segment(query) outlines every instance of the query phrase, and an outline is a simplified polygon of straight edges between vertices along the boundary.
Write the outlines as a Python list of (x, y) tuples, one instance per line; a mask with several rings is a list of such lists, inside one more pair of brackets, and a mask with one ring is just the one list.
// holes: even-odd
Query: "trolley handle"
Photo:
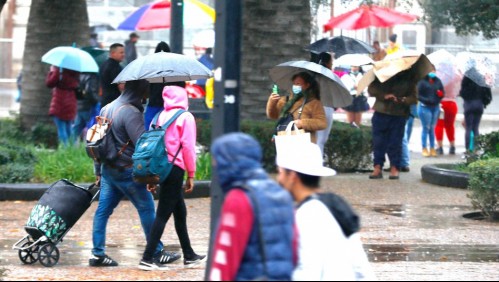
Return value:
[(87, 187), (86, 190), (92, 194), (92, 196), (91, 203), (95, 201), (99, 195), (100, 193), (100, 186), (99, 186), (94, 183), (93, 183)]

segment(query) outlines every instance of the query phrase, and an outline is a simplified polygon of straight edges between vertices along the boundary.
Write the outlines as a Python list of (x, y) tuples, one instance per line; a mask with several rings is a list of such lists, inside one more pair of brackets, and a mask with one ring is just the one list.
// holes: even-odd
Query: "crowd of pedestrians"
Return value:
[[(278, 120), (276, 131), (283, 130), (291, 120), (298, 129), (310, 134), (310, 142), (297, 143), (292, 153), (277, 152), (278, 176), (272, 180), (262, 167), (262, 148), (252, 136), (241, 133), (226, 134), (216, 139), (211, 147), (213, 172), (217, 177), (225, 197), (215, 234), (209, 276), (209, 280), (375, 280), (361, 241), (359, 218), (349, 204), (335, 194), (320, 192), (320, 178), (335, 175), (336, 171), (323, 165), (325, 144), (331, 131), (334, 109), (323, 105), (320, 98), (328, 90), (320, 89), (317, 79), (306, 70), (290, 77), (292, 85), (289, 95), (270, 94), (266, 107), (267, 118)], [(146, 242), (139, 268), (146, 271), (167, 269), (166, 265), (182, 258), (179, 253), (166, 251), (161, 239), (169, 219), (173, 214), (175, 230), (181, 245), (184, 265), (190, 265), (204, 261), (206, 257), (195, 252), (190, 243), (184, 194), (193, 192), (196, 167), (196, 124), (193, 115), (188, 112), (188, 95), (184, 82), (149, 84), (145, 79), (111, 84), (122, 70), (122, 62), (130, 63), (137, 58), (135, 44), (139, 37), (133, 32), (125, 44), (115, 43), (109, 47), (109, 58), (101, 65), (99, 74), (77, 72), (52, 66), (46, 80), (46, 85), (53, 89), (49, 114), (53, 117), (61, 143), (65, 145), (80, 139), (95, 112), (111, 119), (114, 147), (123, 149), (114, 161), (103, 163), (95, 162), (96, 184), (100, 186), (100, 200), (95, 214), (92, 234), (93, 244), (89, 265), (93, 267), (112, 267), (120, 264), (106, 254), (106, 226), (113, 211), (125, 196), (130, 200), (138, 212)], [(420, 80), (410, 69), (401, 71), (383, 84), (377, 77), (363, 93), (358, 93), (358, 85), (363, 75), (361, 65), (352, 64), (348, 72), (340, 79), (354, 97), (351, 105), (343, 108), (351, 125), (357, 128), (362, 122), (362, 113), (370, 109), (366, 96), (375, 98), (372, 121), (374, 169), (369, 179), (382, 179), (387, 154), (390, 165), (388, 179), (398, 180), (401, 172), (410, 171), (408, 146), (414, 120), (418, 116), (422, 124), (421, 146), (423, 157), (443, 155), (443, 134), (445, 130), (450, 143), (449, 154), (455, 154), (454, 124), (457, 111), (456, 90), (448, 90), (436, 75), (435, 68)], [(132, 158), (138, 138), (154, 123), (163, 124), (179, 110), (186, 110), (166, 132), (165, 145), (169, 153), (164, 155), (174, 166), (166, 180), (158, 184), (142, 184), (134, 181), (132, 173), (133, 162)], [(473, 150), (473, 138), (479, 134), (479, 125), (483, 110), (491, 100), (490, 88), (483, 87), (464, 76), (459, 94), (464, 99), (467, 150)], [(403, 49), (396, 41), (397, 36), (393, 34), (386, 50), (375, 41), (373, 58), (376, 62)], [(333, 56), (325, 52), (315, 56), (316, 63), (333, 72)], [(167, 42), (159, 42), (154, 52), (171, 52)], [(160, 194), (157, 209), (151, 194)], [(211, 60), (211, 49), (205, 55)]]

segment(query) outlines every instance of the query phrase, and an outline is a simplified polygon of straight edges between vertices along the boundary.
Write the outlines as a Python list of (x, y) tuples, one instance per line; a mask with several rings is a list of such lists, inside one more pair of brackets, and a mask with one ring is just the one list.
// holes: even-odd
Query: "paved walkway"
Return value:
[[(436, 158), (421, 158), (419, 152), (414, 152), (411, 172), (402, 174), (400, 180), (368, 180), (368, 173), (355, 173), (343, 174), (324, 180), (325, 189), (340, 194), (348, 200), (361, 216), (362, 222), (361, 236), (375, 272), (380, 280), (454, 280), (499, 281), (499, 224), (495, 223), (465, 219), (461, 215), (473, 211), (466, 190), (440, 187), (422, 182), (419, 167), (428, 162), (455, 162), (461, 160), (459, 155)], [(203, 280), (205, 265), (186, 269), (181, 262), (175, 262), (167, 272), (144, 272), (136, 269), (145, 245), (138, 217), (134, 209), (128, 201), (122, 202), (111, 219), (108, 231), (108, 254), (120, 262), (120, 267), (104, 269), (87, 267), (87, 262), (92, 244), (91, 239), (92, 218), (97, 205), (93, 204), (58, 246), (61, 252), (59, 264), (52, 268), (46, 268), (37, 263), (33, 265), (22, 265), (11, 245), (27, 234), (22, 228), (35, 202), (1, 202), (0, 217), (0, 268), (7, 269), (5, 280)], [(187, 199), (189, 217), (188, 222), (191, 239), (196, 252), (204, 254), (208, 251), (209, 208), (210, 202), (209, 198)], [(170, 222), (163, 238), (171, 250), (179, 250), (179, 245)]]

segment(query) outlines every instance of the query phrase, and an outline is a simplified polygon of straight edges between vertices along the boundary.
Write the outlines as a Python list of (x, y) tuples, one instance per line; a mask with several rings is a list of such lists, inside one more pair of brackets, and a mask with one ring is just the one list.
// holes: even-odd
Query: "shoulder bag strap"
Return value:
[[(166, 122), (165, 122), (161, 128), (163, 128), (166, 130), (178, 117), (186, 111), (182, 109), (180, 109)], [(172, 161), (172, 163), (174, 163), (182, 147), (182, 145), (181, 143)], [(156, 122), (153, 123), (156, 124)], [(159, 112), (158, 115), (159, 117)]]
[(259, 246), (260, 252), (262, 256), (263, 269), (265, 277), (266, 276), (268, 276), (267, 263), (266, 265), (267, 259), (265, 248), (263, 241), (263, 233), (261, 223), (259, 216), (260, 215), (258, 202), (256, 198), (253, 193), (255, 192), (248, 185), (244, 184), (243, 183), (242, 188), (248, 191), (248, 195), (249, 195), (253, 204), (254, 213), (255, 215), (255, 219), (257, 220), (258, 236)]

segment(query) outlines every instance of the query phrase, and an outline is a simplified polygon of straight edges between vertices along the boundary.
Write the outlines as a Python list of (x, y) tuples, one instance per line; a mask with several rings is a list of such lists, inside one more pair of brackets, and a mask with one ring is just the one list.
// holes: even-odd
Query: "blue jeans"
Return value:
[(79, 138), (82, 133), (82, 132), (91, 118), (91, 110), (87, 111), (78, 111), (76, 119), (72, 128), (72, 138), (75, 143)]
[[(101, 256), (105, 254), (106, 227), (110, 216), (125, 195), (132, 203), (138, 211), (142, 227), (146, 238), (148, 238), (155, 218), (155, 209), (154, 200), (151, 193), (146, 190), (146, 185), (134, 182), (132, 176), (132, 168), (122, 170), (114, 169), (105, 165), (102, 166), (101, 187), (98, 207), (95, 213), (93, 225), (93, 246), (92, 253), (97, 256)], [(160, 241), (156, 249), (156, 255), (163, 249), (163, 245)]]
[(410, 106), (410, 114), (405, 126), (405, 131), (402, 146), (401, 167), (409, 167), (410, 163), (410, 157), (408, 145), (412, 134), (413, 123), (415, 118), (418, 114), (417, 113), (417, 104), (414, 104)]
[(385, 154), (388, 154), (390, 162), (390, 166), (400, 169), (402, 149), (402, 141), (404, 134), (404, 127), (406, 123), (406, 118), (402, 116), (397, 116), (374, 112), (372, 119), (373, 145), (374, 161), (374, 166), (379, 165), (383, 167), (385, 160)]
[(59, 142), (67, 146), (70, 138), (71, 134), (72, 121), (66, 120), (62, 120), (54, 116), (53, 118), (54, 122), (56, 125), (58, 133)]
[(435, 106), (427, 106), (419, 102), (418, 110), (418, 114), (421, 121), (422, 127), (422, 148), (427, 148), (427, 143), (429, 138), (430, 148), (435, 148), (435, 127), (439, 117), (440, 109), (439, 105)]
[(151, 123), (157, 113), (162, 111), (165, 108), (161, 107), (157, 107), (147, 105), (144, 115), (144, 123), (146, 131), (148, 131)]

